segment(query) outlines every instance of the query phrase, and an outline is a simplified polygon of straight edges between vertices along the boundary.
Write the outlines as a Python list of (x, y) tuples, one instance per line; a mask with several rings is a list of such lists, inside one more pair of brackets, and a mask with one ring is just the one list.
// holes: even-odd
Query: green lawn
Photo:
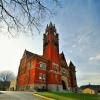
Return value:
[(53, 98), (57, 100), (100, 100), (100, 95), (94, 95), (86, 94), (72, 93), (64, 93), (50, 92), (38, 92), (36, 93), (47, 97)]

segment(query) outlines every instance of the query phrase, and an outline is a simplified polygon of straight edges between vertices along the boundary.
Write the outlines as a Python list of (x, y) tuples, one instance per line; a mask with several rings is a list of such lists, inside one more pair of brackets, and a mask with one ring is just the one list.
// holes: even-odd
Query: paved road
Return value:
[(15, 92), (11, 91), (0, 91), (0, 100), (44, 100), (44, 99), (31, 95), (34, 93), (30, 92), (21, 92), (23, 91), (19, 92), (13, 91)]

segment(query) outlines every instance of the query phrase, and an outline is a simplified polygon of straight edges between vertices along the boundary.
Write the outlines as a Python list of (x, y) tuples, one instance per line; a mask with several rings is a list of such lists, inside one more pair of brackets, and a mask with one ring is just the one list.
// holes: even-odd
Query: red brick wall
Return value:
[[(25, 86), (35, 84), (62, 84), (61, 75), (60, 71), (61, 71), (60, 61), (59, 54), (59, 49), (58, 34), (55, 34), (53, 29), (51, 28), (52, 29), (48, 29), (48, 33), (43, 35), (47, 36), (45, 37), (43, 43), (44, 41), (43, 48), (43, 57), (44, 57), (42, 60), (42, 57), (37, 56), (30, 58), (29, 55), (27, 60), (27, 56), (23, 58), (22, 59), (20, 63), (20, 64), (17, 80), (17, 85), (20, 86)], [(75, 69), (72, 68), (74, 67), (68, 67), (68, 65), (66, 69), (68, 73), (68, 76), (67, 74), (66, 78), (68, 82), (68, 86), (72, 88), (75, 87), (76, 87), (76, 79), (75, 81), (76, 76), (74, 77), (73, 78), (73, 73), (75, 73)], [(46, 68), (46, 70), (41, 70), (40, 67), (40, 62), (46, 63), (47, 70)], [(41, 73), (46, 76), (46, 79), (44, 80), (39, 79), (40, 73)], [(59, 71), (55, 72), (55, 66), (54, 68), (53, 63), (58, 65), (58, 70)], [(55, 45), (55, 40), (57, 39), (56, 43), (58, 43), (58, 45)], [(44, 46), (45, 42), (47, 42), (47, 43), (46, 47)], [(29, 63), (31, 62), (31, 67), (29, 67)], [(47, 60), (43, 59), (46, 58), (47, 58)], [(46, 38), (48, 39), (45, 39)]]
[[(61, 84), (61, 80), (60, 82), (61, 78), (61, 75), (59, 74), (54, 73), (53, 71), (54, 69), (52, 64), (54, 63), (59, 65), (59, 46), (56, 46), (55, 43), (54, 44), (56, 37), (57, 39), (56, 34), (55, 35), (53, 29), (49, 29), (48, 32), (48, 34), (46, 36), (47, 40), (46, 41), (48, 41), (48, 43), (46, 47), (47, 48), (43, 47), (44, 48), (43, 51), (43, 56), (47, 58), (49, 60), (50, 60), (49, 66), (47, 67), (49, 67), (48, 70), (48, 78), (47, 83), (50, 84)], [(44, 38), (44, 43), (45, 43), (45, 39)], [(58, 69), (60, 69), (59, 67)], [(57, 80), (56, 78), (57, 76)]]

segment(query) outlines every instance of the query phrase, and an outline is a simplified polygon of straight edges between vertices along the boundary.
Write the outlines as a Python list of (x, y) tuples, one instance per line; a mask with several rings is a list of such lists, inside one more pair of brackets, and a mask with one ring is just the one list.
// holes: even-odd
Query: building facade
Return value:
[(15, 91), (16, 89), (16, 79), (12, 80), (11, 80), (9, 88), (10, 91)]
[(40, 90), (57, 91), (74, 91), (78, 88), (77, 87), (76, 73), (74, 64), (70, 61), (70, 64), (68, 65), (63, 52), (61, 53), (59, 53), (59, 36), (57, 32), (56, 31), (55, 24), (54, 26), (51, 22), (49, 25), (47, 25), (45, 32), (43, 35), (43, 55), (40, 55), (32, 53), (26, 50), (24, 52), (22, 59), (21, 59), (18, 71), (17, 82), (17, 90), (32, 90), (32, 91), (36, 90)]
[(84, 85), (80, 87), (80, 91), (81, 93), (94, 94), (100, 94), (100, 85), (92, 85), (89, 83), (88, 85)]

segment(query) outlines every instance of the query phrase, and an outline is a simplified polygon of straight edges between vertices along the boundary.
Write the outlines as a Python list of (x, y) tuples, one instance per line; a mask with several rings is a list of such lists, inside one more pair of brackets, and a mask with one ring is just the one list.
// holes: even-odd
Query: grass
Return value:
[(65, 93), (51, 92), (37, 92), (37, 94), (39, 94), (43, 96), (44, 96), (58, 100), (100, 100), (100, 95), (94, 95), (86, 94), (72, 93)]

